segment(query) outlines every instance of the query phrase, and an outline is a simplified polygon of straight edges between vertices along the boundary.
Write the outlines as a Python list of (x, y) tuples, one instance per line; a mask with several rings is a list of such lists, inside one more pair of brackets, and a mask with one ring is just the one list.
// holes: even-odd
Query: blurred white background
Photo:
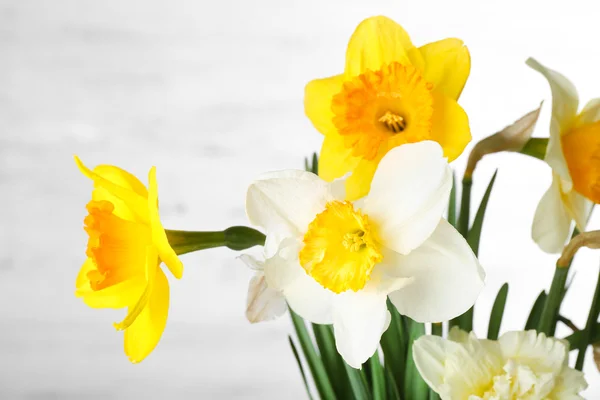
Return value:
[[(505, 126), (550, 97), (547, 82), (523, 63), (529, 55), (572, 78), (584, 102), (600, 93), (600, 53), (597, 49), (599, 5), (596, 1), (541, 1), (269, 0), (174, 1), (0, 0), (0, 399), (306, 398), (288, 342), (290, 318), (254, 326), (244, 319), (247, 284), (251, 274), (228, 250), (212, 250), (184, 256), (185, 274), (181, 281), (172, 280), (172, 300), (168, 325), (158, 349), (140, 365), (130, 365), (122, 351), (122, 336), (110, 325), (123, 317), (118, 311), (89, 309), (73, 295), (75, 275), (84, 259), (86, 236), (81, 226), (92, 184), (77, 171), (71, 155), (78, 154), (87, 164), (108, 163), (122, 166), (144, 179), (151, 165), (157, 165), (163, 222), (170, 229), (219, 230), (233, 224), (246, 224), (243, 205), (245, 189), (254, 177), (267, 170), (302, 167), (303, 157), (320, 148), (321, 137), (303, 114), (303, 87), (309, 80), (342, 72), (347, 41), (359, 21), (371, 15), (385, 14), (403, 25), (417, 45), (452, 36), (464, 39), (472, 54), (472, 72), (460, 102), (468, 112), (475, 141)], [(476, 309), (476, 330), (484, 336), (491, 304), (502, 282), (511, 284), (503, 330), (521, 329), (536, 295), (550, 284), (556, 257), (543, 254), (530, 239), (530, 226), (537, 203), (550, 183), (550, 169), (541, 162), (512, 153), (487, 157), (476, 170), (473, 194), (477, 204), (495, 167), (500, 170), (484, 226), (480, 257), (489, 277)], [(597, 275), (599, 253), (583, 249), (574, 264), (575, 278), (562, 312), (583, 327)], [(586, 398), (600, 398), (600, 377), (589, 352), (585, 369), (590, 386)], [(546, 136), (549, 116), (546, 108), (535, 134)], [(468, 151), (453, 165), (461, 176)], [(599, 229), (600, 219), (593, 218), (590, 227)]]

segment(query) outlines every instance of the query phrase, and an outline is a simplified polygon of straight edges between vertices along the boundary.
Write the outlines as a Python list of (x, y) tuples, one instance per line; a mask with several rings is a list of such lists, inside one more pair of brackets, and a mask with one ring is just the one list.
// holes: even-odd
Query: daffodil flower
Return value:
[(438, 41), (416, 48), (402, 27), (386, 17), (380, 16), (366, 19), (357, 27), (348, 44), (345, 68), (343, 74), (311, 81), (305, 88), (305, 113), (316, 128), (325, 136), (320, 155), (319, 166), (319, 175), (328, 182), (352, 172), (346, 183), (347, 198), (353, 200), (366, 195), (378, 163), (389, 150), (402, 144), (430, 140), (436, 141), (442, 146), (445, 156), (451, 161), (459, 156), (471, 139), (467, 115), (456, 102), (467, 80), (470, 70), (470, 54), (461, 40), (452, 38)]
[(544, 399), (567, 400), (584, 399), (578, 394), (588, 386), (582, 372), (568, 367), (568, 344), (558, 339), (547, 337), (542, 333), (538, 334), (534, 331), (517, 331), (504, 333), (497, 341), (485, 340), (478, 340), (473, 333), (469, 334), (454, 327), (449, 334), (449, 339), (444, 339), (438, 336), (424, 336), (415, 341), (413, 348), (413, 356), (420, 374), (433, 390), (440, 395), (442, 400), (466, 399), (473, 400), (533, 400)]
[(535, 214), (532, 229), (532, 237), (542, 250), (549, 253), (560, 253), (569, 237), (573, 220), (580, 231), (584, 230), (594, 203), (600, 202), (600, 99), (591, 100), (578, 114), (579, 101), (577, 92), (573, 84), (561, 74), (542, 65), (531, 57), (527, 62), (530, 67), (539, 72), (548, 80), (552, 93), (552, 114), (549, 139), (545, 159), (552, 169), (553, 175), (552, 184), (540, 201)]
[(441, 216), (447, 205), (452, 183), (452, 173), (439, 145), (431, 140), (393, 148), (380, 162), (367, 197), (355, 202), (345, 200), (343, 181), (327, 182), (310, 172), (291, 170), (269, 173), (253, 183), (248, 190), (246, 204), (247, 215), (252, 223), (266, 230), (266, 243), (276, 251), (268, 251), (263, 270), (268, 287), (282, 293), (290, 307), (303, 318), (317, 324), (333, 324), (337, 349), (350, 366), (357, 368), (375, 352), (382, 334), (389, 326), (390, 316), (385, 303), (388, 296), (399, 312), (421, 322), (443, 321), (454, 317), (469, 309), (476, 299), (483, 285), (484, 274), (474, 254), (462, 236)]
[(92, 199), (87, 205), (88, 214), (84, 221), (85, 229), (89, 236), (86, 253), (87, 257), (76, 280), (76, 295), (92, 308), (128, 308), (128, 313), (123, 321), (114, 325), (119, 330), (124, 330), (124, 350), (131, 362), (140, 362), (156, 347), (165, 328), (169, 306), (169, 285), (166, 275), (159, 266), (163, 261), (176, 278), (181, 278), (183, 270), (182, 264), (170, 245), (159, 218), (156, 173), (154, 166), (149, 173), (149, 185), (148, 189), (133, 175), (115, 166), (101, 165), (89, 170), (76, 156), (76, 161), (80, 171), (94, 182)]

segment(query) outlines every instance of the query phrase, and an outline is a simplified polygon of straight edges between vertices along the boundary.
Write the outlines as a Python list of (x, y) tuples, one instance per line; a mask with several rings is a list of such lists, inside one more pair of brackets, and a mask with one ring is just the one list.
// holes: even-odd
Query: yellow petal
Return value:
[(325, 135), (336, 130), (332, 120), (334, 115), (331, 109), (331, 101), (333, 96), (341, 91), (344, 79), (343, 75), (337, 75), (331, 77), (313, 80), (306, 85), (304, 101), (305, 113), (318, 131)]
[(96, 269), (93, 260), (89, 257), (84, 263), (81, 268), (76, 279), (76, 288), (75, 295), (78, 297), (82, 297), (86, 293), (92, 290), (91, 287), (90, 282), (87, 276), (88, 272), (92, 271), (92, 270)]
[[(346, 55), (346, 60), (345, 75), (352, 77), (363, 73), (368, 69), (374, 71), (378, 70), (385, 64), (397, 62), (407, 65), (411, 65), (411, 58), (409, 54), (414, 47), (409, 36), (400, 25), (386, 17), (379, 16), (366, 19), (359, 24), (352, 36), (349, 42)], [(413, 57), (419, 57), (414, 54)]]
[[(127, 177), (123, 174), (117, 172), (118, 168), (111, 169), (104, 165), (99, 171), (109, 175), (104, 176), (86, 167), (76, 155), (75, 161), (79, 169), (85, 176), (94, 181), (95, 188), (93, 196), (95, 201), (106, 200), (112, 203), (115, 207), (115, 215), (128, 220), (132, 220), (132, 216), (141, 221), (147, 221), (148, 217), (147, 212), (147, 202), (146, 198), (138, 193), (140, 189), (138, 185), (132, 182), (131, 178), (137, 179), (131, 175)], [(117, 178), (117, 182), (113, 182), (111, 178)], [(122, 186), (123, 183), (128, 186)]]
[(326, 181), (332, 181), (337, 178), (341, 177), (352, 170), (358, 163), (360, 159), (352, 156), (352, 149), (346, 148), (344, 144), (344, 139), (338, 133), (332, 133), (332, 134), (325, 136), (319, 158), (319, 176)]
[(431, 139), (438, 142), (442, 147), (445, 155), (450, 162), (459, 157), (471, 139), (468, 117), (465, 112), (455, 100), (434, 91), (433, 95), (434, 103), (433, 107), (434, 111), (432, 120)]
[(93, 308), (111, 308), (118, 309), (130, 306), (136, 302), (144, 291), (146, 281), (141, 277), (136, 277), (119, 283), (100, 290), (92, 291), (76, 291), (76, 294), (82, 297), (87, 306)]
[(152, 231), (152, 237), (153, 243), (157, 250), (160, 258), (167, 266), (173, 275), (178, 279), (182, 278), (183, 270), (183, 265), (172, 248), (169, 243), (164, 229), (160, 220), (158, 208), (158, 193), (156, 177), (156, 168), (152, 167), (149, 173), (149, 189), (148, 204), (150, 223)]
[(424, 76), (426, 80), (434, 84), (434, 89), (455, 100), (459, 98), (470, 72), (470, 55), (468, 50), (461, 39), (449, 38), (427, 44), (419, 48), (425, 62)]
[(357, 165), (351, 175), (346, 181), (346, 199), (352, 201), (365, 196), (369, 191), (371, 183), (379, 162), (382, 157), (380, 157), (374, 160), (370, 160), (362, 159)]
[(160, 268), (157, 268), (154, 284), (147, 305), (130, 326), (125, 330), (124, 339), (124, 346), (125, 352), (131, 362), (135, 363), (140, 362), (151, 353), (158, 343), (166, 325), (168, 315), (169, 303), (169, 286), (167, 278)]

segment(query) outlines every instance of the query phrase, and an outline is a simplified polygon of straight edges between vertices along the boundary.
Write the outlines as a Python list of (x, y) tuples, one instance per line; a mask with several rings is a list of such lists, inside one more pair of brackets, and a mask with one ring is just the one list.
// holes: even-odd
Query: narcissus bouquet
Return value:
[[(167, 275), (183, 278), (182, 254), (222, 246), (241, 253), (231, 255), (255, 271), (249, 285), (246, 316), (253, 323), (276, 319), (289, 312), (295, 333), (289, 342), (310, 398), (338, 399), (579, 399), (587, 385), (582, 369), (587, 347), (599, 341), (600, 284), (590, 302), (588, 323), (579, 330), (560, 311), (572, 258), (581, 246), (600, 248), (600, 233), (585, 230), (593, 205), (600, 201), (600, 99), (593, 100), (580, 110), (576, 89), (563, 75), (530, 58), (526, 64), (548, 81), (552, 95), (552, 121), (546, 138), (531, 138), (540, 111), (539, 107), (473, 147), (461, 185), (455, 178), (451, 164), (471, 141), (468, 116), (457, 101), (470, 73), (470, 52), (460, 39), (446, 39), (416, 47), (400, 25), (385, 17), (372, 17), (359, 24), (348, 43), (344, 68), (341, 74), (308, 82), (304, 99), (305, 113), (324, 140), (319, 153), (305, 159), (305, 170), (268, 171), (249, 184), (245, 201), (249, 227), (236, 226), (217, 232), (168, 230), (161, 225), (155, 167), (150, 168), (147, 185), (117, 166), (101, 165), (90, 170), (76, 157), (77, 167), (94, 183), (84, 227), (89, 237), (85, 260), (76, 280), (76, 295), (92, 308), (127, 308), (127, 314), (114, 328), (124, 332), (124, 351), (131, 362), (140, 362), (155, 350), (167, 323), (170, 290)], [(514, 151), (547, 162), (553, 180), (532, 218), (532, 237), (544, 252), (560, 254), (549, 288), (538, 295), (522, 331), (500, 332), (509, 285), (502, 286), (490, 311), (487, 338), (473, 332), (473, 308), (485, 282), (485, 261), (477, 258), (487, 204), (494, 186), (495, 174), (477, 207), (470, 193), (476, 165), (486, 154)], [(574, 332), (566, 337), (554, 337), (558, 321), (566, 322)], [(261, 245), (260, 258), (243, 251)], [(577, 352), (576, 363), (569, 364), (569, 352)]]

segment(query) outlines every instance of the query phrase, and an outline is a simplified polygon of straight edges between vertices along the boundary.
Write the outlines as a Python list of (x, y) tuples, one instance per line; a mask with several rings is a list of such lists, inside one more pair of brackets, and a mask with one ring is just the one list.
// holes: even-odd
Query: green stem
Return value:
[(443, 336), (443, 326), (441, 322), (439, 323), (432, 323), (432, 335), (439, 336)]
[(175, 252), (179, 255), (206, 249), (220, 247), (227, 247), (233, 250), (240, 251), (258, 245), (264, 245), (265, 239), (265, 235), (257, 230), (247, 227), (241, 226), (235, 226), (222, 231), (203, 232), (199, 231), (191, 231), (165, 230), (169, 243)]
[(575, 368), (581, 371), (584, 363), (587, 347), (590, 340), (597, 321), (600, 310), (600, 270), (595, 291), (585, 328), (584, 327), (583, 334), (583, 341), (580, 343), (578, 356), (576, 362)]
[[(554, 336), (560, 308), (564, 295), (565, 285), (572, 260), (564, 267), (556, 266), (550, 290), (548, 294), (541, 314), (538, 328), (538, 332), (544, 333), (548, 336)], [(580, 232), (575, 228), (572, 237), (574, 237)]]
[(468, 176), (464, 176), (462, 182), (462, 187), (461, 204), (460, 213), (458, 221), (457, 229), (466, 240), (469, 228), (470, 212), (470, 206), (472, 183), (472, 177)]

